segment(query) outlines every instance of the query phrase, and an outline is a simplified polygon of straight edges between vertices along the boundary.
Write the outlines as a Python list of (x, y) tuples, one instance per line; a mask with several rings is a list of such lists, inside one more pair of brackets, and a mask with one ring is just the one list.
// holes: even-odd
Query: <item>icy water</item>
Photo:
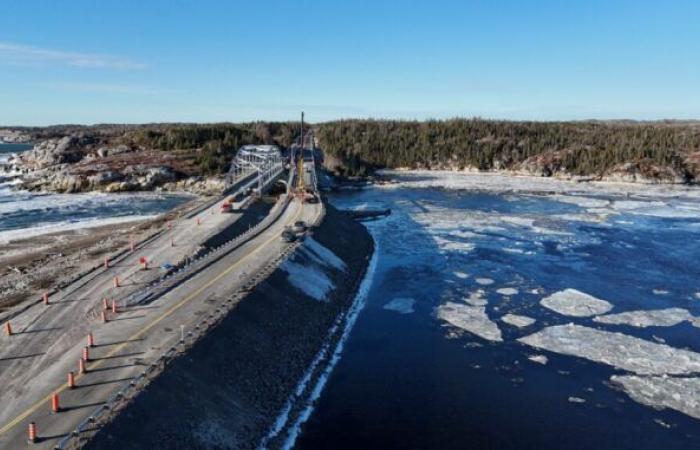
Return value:
[[(683, 449), (700, 447), (700, 420), (670, 409), (657, 410), (639, 403), (610, 383), (610, 376), (630, 373), (613, 365), (538, 349), (515, 340), (550, 327), (570, 323), (640, 338), (660, 345), (700, 352), (700, 329), (686, 321), (673, 326), (641, 328), (623, 324), (605, 326), (591, 317), (571, 317), (546, 308), (538, 302), (551, 294), (571, 288), (612, 303), (612, 313), (677, 307), (687, 310), (689, 315), (700, 317), (700, 280), (697, 261), (700, 254), (700, 203), (695, 195), (675, 194), (657, 198), (617, 190), (592, 189), (582, 195), (543, 193), (541, 187), (504, 187), (497, 182), (481, 191), (438, 188), (439, 182), (422, 183), (417, 176), (402, 175), (400, 185), (335, 195), (331, 202), (342, 208), (392, 208), (391, 217), (368, 224), (377, 245), (379, 258), (370, 293), (342, 354), (311, 416), (296, 442), (296, 449), (374, 449)], [(485, 339), (449, 323), (437, 312), (446, 305), (470, 306), (485, 304), (487, 326), (497, 326), (503, 341)], [(507, 312), (536, 319), (535, 324), (519, 329), (500, 320)]]
[[(168, 211), (193, 197), (187, 195), (151, 193), (117, 194), (88, 193), (84, 194), (43, 194), (13, 189), (18, 185), (11, 177), (5, 178), (0, 172), (0, 243), (19, 238), (24, 238), (57, 231), (70, 230), (150, 218)], [(0, 165), (4, 162), (10, 154), (25, 151), (31, 148), (31, 144), (0, 144)]]

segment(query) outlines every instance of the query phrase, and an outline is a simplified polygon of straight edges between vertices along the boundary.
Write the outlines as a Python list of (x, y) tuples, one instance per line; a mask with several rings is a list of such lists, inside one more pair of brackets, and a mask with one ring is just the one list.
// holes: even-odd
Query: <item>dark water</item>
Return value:
[[(393, 216), (369, 225), (378, 247), (379, 261), (367, 303), (313, 413), (295, 444), (298, 449), (655, 449), (698, 448), (700, 444), (700, 421), (671, 410), (658, 411), (634, 402), (625, 393), (609, 387), (607, 380), (619, 370), (583, 359), (537, 351), (514, 341), (546, 326), (568, 323), (573, 319), (542, 308), (538, 302), (543, 296), (571, 287), (614, 303), (614, 312), (677, 306), (700, 316), (698, 257), (700, 253), (700, 206), (695, 202), (634, 204), (623, 198), (593, 198), (594, 205), (558, 201), (539, 195), (472, 193), (457, 190), (396, 188), (367, 190), (333, 197), (332, 202), (341, 207), (391, 207)], [(489, 317), (498, 323), (505, 342), (493, 344), (466, 332), (459, 333), (435, 317), (435, 308), (448, 301), (460, 301), (478, 289), (484, 289)], [(655, 327), (640, 329), (627, 326), (603, 326), (583, 317), (575, 322), (648, 339), (663, 337), (669, 345), (700, 351), (700, 331), (687, 323), (667, 328)], [(537, 318), (537, 324), (521, 330), (496, 320), (508, 311)], [(395, 298), (415, 299), (414, 312), (400, 313), (383, 307)], [(496, 288), (515, 287), (520, 293), (509, 298), (496, 294)], [(546, 354), (550, 361), (544, 366), (526, 359), (532, 354)], [(474, 279), (493, 278), (494, 284), (481, 287)], [(584, 399), (585, 403), (571, 403), (569, 396)]]
[(17, 153), (25, 151), (30, 149), (34, 146), (31, 144), (17, 143), (0, 143), (0, 154), (7, 153)]

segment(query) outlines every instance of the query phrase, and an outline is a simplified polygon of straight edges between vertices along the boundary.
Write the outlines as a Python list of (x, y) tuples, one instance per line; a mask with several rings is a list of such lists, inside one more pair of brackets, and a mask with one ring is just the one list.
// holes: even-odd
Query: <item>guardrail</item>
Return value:
[[(297, 241), (287, 245), (277, 258), (265, 265), (262, 270), (253, 275), (235, 292), (225, 300), (191, 329), (186, 332), (182, 329), (180, 340), (170, 347), (152, 362), (139, 374), (132, 379), (105, 403), (97, 408), (72, 431), (54, 446), (54, 450), (77, 450), (87, 443), (101, 428), (115, 417), (117, 413), (127, 406), (149, 383), (162, 373), (165, 368), (170, 362), (190, 348), (212, 328), (219, 324), (228, 314), (238, 301), (245, 297), (254, 287), (269, 276), (301, 243)], [(318, 226), (325, 215), (325, 205), (321, 204), (321, 211), (314, 221), (312, 226)], [(286, 209), (292, 198), (288, 197), (280, 210)]]

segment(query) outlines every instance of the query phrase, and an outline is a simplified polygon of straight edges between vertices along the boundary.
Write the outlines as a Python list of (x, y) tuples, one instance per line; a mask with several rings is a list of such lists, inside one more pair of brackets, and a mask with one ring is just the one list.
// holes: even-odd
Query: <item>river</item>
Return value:
[[(173, 208), (192, 198), (192, 195), (180, 194), (143, 192), (142, 193), (109, 194), (101, 193), (59, 194), (39, 193), (18, 189), (17, 180), (9, 178), (3, 179), (0, 173), (0, 243), (19, 238), (24, 238), (54, 232), (79, 229), (152, 218)], [(5, 161), (10, 154), (25, 151), (31, 148), (31, 144), (0, 144), (0, 164)]]
[[(317, 404), (294, 448), (373, 449), (656, 449), (697, 448), (700, 444), (700, 421), (674, 409), (657, 410), (633, 400), (633, 394), (610, 382), (613, 375), (634, 375), (624, 364), (639, 361), (643, 373), (668, 351), (700, 358), (700, 322), (692, 322), (700, 313), (700, 273), (697, 264), (700, 248), (700, 202), (696, 191), (663, 187), (584, 185), (515, 178), (398, 173), (398, 184), (333, 195), (331, 202), (342, 208), (392, 208), (391, 217), (367, 223), (377, 245), (378, 262), (366, 303)], [(607, 310), (578, 317), (543, 306), (541, 300), (571, 288), (609, 303)], [(605, 333), (601, 339), (575, 342), (576, 336), (555, 335), (556, 346), (571, 344), (573, 349), (543, 350), (516, 340), (547, 329), (563, 331), (592, 330)], [(629, 323), (601, 323), (606, 313), (664, 311), (654, 326), (642, 327)], [(700, 391), (679, 391), (653, 401), (687, 402), (700, 401)], [(536, 320), (532, 325), (519, 328), (502, 321), (507, 313)], [(637, 358), (626, 354), (642, 340), (656, 347)], [(668, 307), (686, 319), (669, 326)], [(586, 346), (593, 349), (586, 358), (570, 354)], [(697, 381), (695, 369), (689, 368), (681, 380)], [(612, 337), (632, 343), (611, 349)], [(598, 350), (611, 352), (604, 357), (595, 355)]]

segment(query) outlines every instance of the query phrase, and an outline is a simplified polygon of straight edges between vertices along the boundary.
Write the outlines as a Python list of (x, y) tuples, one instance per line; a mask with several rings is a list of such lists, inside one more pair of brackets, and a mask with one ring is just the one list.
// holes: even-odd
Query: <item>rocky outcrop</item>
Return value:
[(668, 166), (661, 166), (645, 159), (641, 161), (624, 163), (614, 167), (607, 173), (603, 175), (603, 180), (608, 181), (655, 184), (658, 183), (679, 184), (688, 183), (690, 180), (690, 176), (685, 170)]
[(67, 136), (57, 139), (50, 139), (36, 144), (33, 149), (22, 154), (21, 159), (26, 167), (33, 170), (42, 169), (59, 164), (74, 163), (82, 160), (85, 156), (85, 146), (94, 142), (94, 138), (91, 136)]

